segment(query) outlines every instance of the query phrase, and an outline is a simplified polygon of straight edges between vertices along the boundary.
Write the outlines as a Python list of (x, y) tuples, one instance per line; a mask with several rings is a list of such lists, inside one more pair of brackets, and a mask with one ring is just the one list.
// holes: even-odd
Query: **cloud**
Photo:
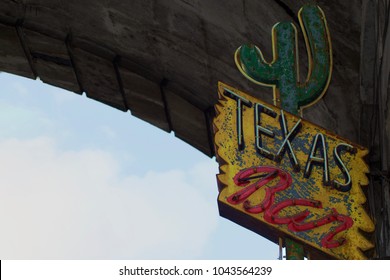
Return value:
[(202, 254), (208, 238), (217, 226), (218, 215), (215, 206), (215, 199), (208, 199), (207, 189), (214, 188), (215, 165), (210, 161), (198, 163), (190, 170), (170, 170), (166, 172), (157, 172), (151, 171), (145, 174), (132, 174), (130, 170), (123, 172), (120, 161), (109, 152), (99, 149), (62, 150), (52, 138), (42, 137), (28, 140), (8, 139), (0, 140), (0, 218), (1, 222), (0, 243), (0, 258), (5, 259), (161, 259), (196, 258)]
[(24, 135), (35, 134), (37, 131), (42, 133), (43, 132), (51, 129), (54, 127), (53, 123), (45, 114), (38, 110), (25, 106), (19, 105), (15, 106), (6, 102), (0, 101), (0, 137), (8, 136), (13, 135)]

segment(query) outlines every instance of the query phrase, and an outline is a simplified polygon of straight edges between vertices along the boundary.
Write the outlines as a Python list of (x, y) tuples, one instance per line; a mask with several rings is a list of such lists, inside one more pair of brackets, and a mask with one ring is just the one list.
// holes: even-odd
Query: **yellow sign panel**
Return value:
[(218, 202), (221, 215), (266, 237), (275, 242), (281, 237), (288, 237), (303, 243), (307, 251), (314, 253), (318, 252), (337, 259), (365, 259), (364, 251), (373, 248), (373, 244), (362, 235), (361, 231), (370, 232), (374, 231), (374, 224), (363, 208), (366, 199), (361, 187), (369, 184), (366, 175), (369, 171), (363, 159), (368, 152), (365, 148), (361, 147), (301, 118), (219, 82), (219, 102), (216, 106), (217, 115), (214, 121), (215, 145), (217, 157), (220, 167), (218, 178), (220, 192)]

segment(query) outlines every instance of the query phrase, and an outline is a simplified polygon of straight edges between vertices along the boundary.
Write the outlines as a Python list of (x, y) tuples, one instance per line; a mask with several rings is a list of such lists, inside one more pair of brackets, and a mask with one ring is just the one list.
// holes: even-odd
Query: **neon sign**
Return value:
[(214, 121), (215, 143), (220, 170), (218, 177), (220, 193), (218, 199), (220, 214), (276, 242), (279, 237), (288, 237), (303, 243), (307, 251), (325, 254), (337, 259), (365, 259), (364, 251), (372, 248), (373, 244), (362, 235), (361, 231), (370, 232), (374, 230), (374, 225), (364, 208), (365, 196), (361, 188), (369, 183), (366, 174), (369, 170), (363, 159), (368, 152), (365, 148), (344, 139), (299, 117), (220, 82), (219, 87), (219, 102), (216, 106), (217, 115)]
[[(275, 139), (275, 132), (261, 125), (261, 113), (273, 118), (277, 117), (277, 112), (263, 104), (259, 103), (253, 104), (246, 99), (225, 88), (223, 95), (236, 101), (237, 146), (239, 150), (243, 150), (245, 146), (242, 127), (243, 117), (243, 105), (249, 108), (254, 107), (254, 116), (255, 144), (256, 150), (259, 154), (279, 163), (282, 161), (283, 155), (287, 153), (294, 171), (298, 173), (301, 169), (300, 164), (297, 159), (291, 143), (296, 135), (300, 132), (302, 126), (300, 117), (289, 132), (284, 111), (280, 110), (279, 118), (280, 122), (280, 131), (282, 135), (282, 142), (275, 153), (272, 152), (263, 146), (262, 141), (262, 135)], [(336, 180), (330, 181), (328, 164), (328, 156), (326, 138), (322, 133), (318, 133), (313, 138), (311, 145), (310, 152), (307, 158), (304, 171), (304, 177), (309, 178), (313, 165), (319, 165), (323, 167), (323, 185), (331, 185), (341, 191), (349, 191), (351, 187), (351, 177), (340, 156), (340, 152), (343, 150), (350, 153), (356, 153), (356, 148), (346, 143), (340, 143), (334, 148), (333, 155), (335, 161), (346, 179), (344, 184)], [(320, 151), (320, 158), (316, 155)]]
[[(275, 194), (284, 190), (290, 187), (292, 182), (291, 175), (283, 170), (274, 167), (260, 166), (241, 170), (234, 178), (234, 181), (237, 186), (247, 185), (253, 177), (248, 176), (255, 174), (263, 174), (262, 178), (228, 197), (227, 201), (233, 205), (244, 202), (243, 207), (249, 213), (258, 214), (264, 212), (264, 218), (268, 223), (280, 225), (286, 224), (292, 232), (307, 231), (337, 221), (341, 223), (340, 225), (325, 235), (321, 240), (321, 245), (325, 248), (335, 248), (344, 244), (346, 239), (333, 240), (336, 234), (352, 227), (353, 221), (350, 217), (339, 214), (334, 207), (331, 213), (316, 220), (305, 222), (304, 220), (311, 214), (310, 210), (305, 210), (293, 216), (279, 216), (279, 213), (285, 208), (291, 206), (306, 206), (309, 208), (322, 208), (321, 201), (301, 198), (285, 199), (275, 204)], [(248, 199), (254, 192), (264, 186), (277, 177), (279, 177), (279, 182), (271, 187), (267, 187), (265, 197), (258, 205), (251, 205)]]

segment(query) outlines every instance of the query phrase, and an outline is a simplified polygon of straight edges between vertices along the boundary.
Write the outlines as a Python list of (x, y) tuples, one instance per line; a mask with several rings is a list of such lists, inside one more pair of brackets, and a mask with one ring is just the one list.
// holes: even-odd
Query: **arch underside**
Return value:
[[(259, 46), (267, 62), (272, 60), (271, 30), (276, 22), (287, 21), (299, 26), (297, 15), (300, 8), (310, 0), (287, 1), (283, 0), (236, 0), (226, 1), (214, 0), (131, 0), (0, 0), (0, 71), (6, 72), (33, 79), (39, 78), (44, 82), (86, 96), (122, 111), (127, 112), (165, 131), (170, 132), (210, 157), (214, 156), (214, 145), (211, 125), (217, 96), (218, 80), (272, 104), (272, 89), (252, 83), (245, 79), (236, 68), (233, 56), (238, 47), (248, 42)], [(304, 118), (336, 134), (369, 148), (370, 182), (368, 193), (370, 213), (375, 218), (378, 229), (375, 233), (378, 258), (388, 258), (390, 250), (389, 242), (390, 222), (388, 167), (389, 158), (388, 151), (389, 112), (388, 85), (389, 69), (387, 28), (389, 15), (388, 1), (354, 0), (349, 1), (315, 0), (326, 16), (331, 38), (333, 55), (333, 74), (327, 93), (318, 103), (304, 111)], [(303, 35), (299, 33), (299, 47), (300, 77), (307, 77), (307, 59)]]
[[(140, 118), (163, 130), (174, 133), (178, 137), (209, 156), (214, 156), (211, 122), (214, 115), (213, 107), (217, 99), (217, 84), (219, 80), (271, 102), (273, 90), (249, 83), (235, 67), (233, 57), (235, 49), (244, 43), (253, 42), (262, 47), (265, 57), (271, 58), (271, 28), (277, 22), (285, 20), (296, 23), (294, 16), (305, 1), (294, 1), (290, 7), (280, 1), (229, 1), (222, 6), (218, 0), (204, 1), (191, 0), (173, 1), (143, 0), (132, 1), (74, 0), (61, 1), (45, 0), (0, 0), (0, 70), (33, 79), (39, 78), (44, 82), (80, 94), (85, 93), (88, 97)], [(333, 79), (327, 97), (304, 116), (329, 129), (356, 141), (359, 134), (356, 127), (360, 117), (349, 104), (360, 105), (359, 85), (350, 81), (357, 81), (359, 73), (359, 48), (360, 16), (352, 11), (359, 11), (359, 1), (348, 1), (348, 10), (343, 10), (339, 1), (318, 1), (327, 15), (335, 56)], [(301, 65), (305, 65), (304, 44), (300, 41)], [(351, 22), (346, 28), (348, 32), (339, 26), (347, 22)]]

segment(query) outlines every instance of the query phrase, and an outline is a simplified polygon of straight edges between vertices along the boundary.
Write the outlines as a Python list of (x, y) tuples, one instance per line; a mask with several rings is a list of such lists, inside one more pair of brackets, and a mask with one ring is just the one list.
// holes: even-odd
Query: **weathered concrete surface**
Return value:
[(390, 70), (390, 0), (363, 0), (363, 7), (361, 70), (360, 89), (362, 105), (361, 132), (360, 141), (371, 149), (369, 159), (371, 172), (370, 173), (370, 186), (368, 189), (368, 195), (370, 210), (376, 221), (376, 232), (377, 256), (380, 258), (390, 258), (390, 174), (389, 170), (390, 164), (390, 109), (390, 90), (389, 86)]
[[(244, 0), (219, 1), (179, 0), (172, 1), (152, 0), (127, 1), (77, 0), (0, 0), (0, 49), (1, 55), (0, 70), (32, 78), (39, 76), (42, 81), (79, 93), (86, 92), (87, 96), (123, 111), (129, 110), (136, 116), (167, 131), (173, 130), (176, 135), (208, 155), (213, 155), (209, 124), (210, 110), (216, 100), (216, 84), (220, 80), (252, 93), (271, 102), (271, 89), (252, 84), (243, 78), (234, 65), (233, 54), (237, 47), (246, 42), (252, 42), (260, 46), (267, 58), (271, 59), (271, 28), (278, 21), (295, 21), (298, 10), (307, 1), (266, 1)], [(360, 1), (348, 1), (348, 5), (333, 1), (317, 1), (326, 13), (333, 41), (335, 67), (331, 86), (325, 99), (312, 109), (305, 112), (305, 117), (352, 140), (358, 140), (360, 106), (358, 78), (359, 73), (360, 31)], [(301, 65), (306, 63), (304, 43), (300, 41)]]
[[(267, 59), (271, 61), (271, 28), (278, 21), (293, 21), (297, 26), (297, 13), (302, 4), (316, 2), (325, 11), (332, 39), (334, 63), (332, 81), (324, 98), (313, 107), (304, 111), (305, 118), (355, 142), (363, 143), (373, 150), (372, 165), (377, 164), (382, 176), (384, 162), (380, 155), (383, 147), (388, 145), (389, 127), (380, 141), (373, 141), (371, 126), (363, 121), (369, 119), (378, 108), (378, 100), (373, 99), (376, 82), (373, 77), (378, 69), (386, 74), (386, 66), (376, 69), (374, 61), (381, 61), (382, 57), (376, 53), (376, 35), (375, 9), (382, 5), (382, 18), (388, 18), (388, 0), (354, 0), (346, 1), (324, 0), (261, 0), (231, 0), (227, 1), (209, 0), (135, 0), (131, 1), (115, 0), (0, 0), (0, 70), (31, 78), (39, 77), (42, 81), (80, 94), (84, 92), (91, 98), (123, 111), (129, 111), (134, 115), (168, 132), (174, 131), (175, 135), (209, 156), (214, 155), (210, 126), (217, 95), (217, 81), (222, 81), (272, 103), (272, 89), (249, 83), (234, 66), (233, 54), (241, 44), (251, 42), (259, 46)], [(301, 76), (305, 77), (307, 58), (301, 33), (300, 43)], [(389, 124), (387, 105), (383, 104), (382, 125)], [(381, 80), (382, 93), (389, 82)], [(383, 101), (388, 103), (387, 95), (383, 93)], [(371, 9), (365, 9), (369, 2)], [(360, 64), (363, 70), (360, 76)], [(381, 35), (380, 39), (389, 38)]]

